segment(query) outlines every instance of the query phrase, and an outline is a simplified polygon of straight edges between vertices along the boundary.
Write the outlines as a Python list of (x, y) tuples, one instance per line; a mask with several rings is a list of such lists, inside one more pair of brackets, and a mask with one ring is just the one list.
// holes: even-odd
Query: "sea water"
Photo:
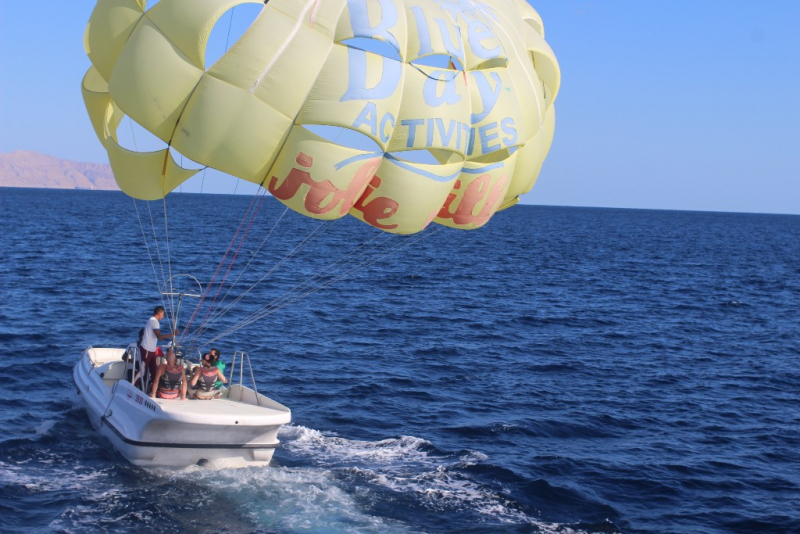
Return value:
[[(434, 229), (412, 238), (386, 235), (353, 220), (322, 222), (299, 217), (269, 197), (259, 204), (252, 197), (174, 194), (164, 202), (137, 203), (115, 192), (0, 189), (0, 334), (2, 365), (0, 460), (0, 530), (35, 532), (453, 532), (800, 533), (800, 217), (794, 216), (518, 206), (496, 215), (485, 228), (470, 232)], [(259, 390), (293, 409), (293, 424), (283, 427), (272, 467), (226, 471), (146, 469), (131, 466), (91, 427), (69, 373), (87, 346), (125, 346), (161, 302), (155, 281), (190, 273), (206, 286), (238, 229), (245, 237), (217, 300), (231, 310), (200, 337), (220, 348), (229, 366), (234, 350), (248, 350)], [(185, 327), (198, 301), (185, 300), (180, 326)], [(190, 330), (203, 323), (204, 311), (198, 312)], [(248, 213), (256, 213), (252, 224), (239, 225)]]

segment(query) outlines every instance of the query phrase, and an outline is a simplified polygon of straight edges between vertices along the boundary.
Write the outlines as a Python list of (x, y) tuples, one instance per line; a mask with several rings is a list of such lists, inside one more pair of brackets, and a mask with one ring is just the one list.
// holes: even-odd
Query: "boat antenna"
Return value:
[[(182, 303), (184, 297), (198, 298), (202, 297), (202, 286), (196, 278), (188, 274), (181, 273), (173, 276), (169, 279), (171, 291), (162, 292), (162, 296), (178, 297), (178, 303), (176, 312), (173, 318), (172, 333), (177, 331)], [(196, 284), (198, 290), (181, 290), (179, 284), (173, 284), (173, 279), (177, 278), (188, 278)], [(177, 349), (177, 336), (172, 336), (171, 345), (173, 349)], [(190, 282), (187, 286), (191, 287)]]

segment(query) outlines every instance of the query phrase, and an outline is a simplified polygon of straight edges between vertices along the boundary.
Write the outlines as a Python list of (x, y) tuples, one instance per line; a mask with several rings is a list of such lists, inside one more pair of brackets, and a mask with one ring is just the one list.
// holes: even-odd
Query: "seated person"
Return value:
[(177, 399), (180, 394), (181, 400), (186, 400), (187, 387), (184, 366), (176, 364), (176, 355), (173, 348), (167, 350), (166, 363), (159, 365), (154, 378), (150, 395), (152, 398), (173, 399)]
[(213, 365), (213, 356), (210, 354), (205, 354), (202, 359), (201, 366), (195, 368), (191, 381), (191, 387), (196, 389), (195, 394), (195, 398), (201, 400), (209, 400), (217, 397), (219, 393), (215, 388), (215, 383), (219, 381), (223, 383), (227, 381), (221, 371)]
[[(220, 358), (220, 353), (219, 349), (213, 348), (208, 352), (213, 358), (212, 362), (212, 366), (217, 368), (223, 376), (225, 371), (226, 365)], [(226, 381), (217, 380), (214, 387), (218, 389), (222, 387), (224, 381), (226, 384)]]

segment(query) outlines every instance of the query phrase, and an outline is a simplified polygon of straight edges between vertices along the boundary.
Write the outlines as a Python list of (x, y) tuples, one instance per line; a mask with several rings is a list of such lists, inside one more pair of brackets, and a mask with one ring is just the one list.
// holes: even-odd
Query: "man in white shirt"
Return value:
[(163, 334), (160, 331), (160, 321), (165, 317), (165, 310), (163, 306), (158, 306), (154, 308), (153, 316), (148, 321), (144, 329), (144, 334), (140, 346), (142, 359), (153, 377), (157, 369), (156, 360), (156, 352), (158, 340), (170, 339), (179, 333), (177, 330), (171, 333)]

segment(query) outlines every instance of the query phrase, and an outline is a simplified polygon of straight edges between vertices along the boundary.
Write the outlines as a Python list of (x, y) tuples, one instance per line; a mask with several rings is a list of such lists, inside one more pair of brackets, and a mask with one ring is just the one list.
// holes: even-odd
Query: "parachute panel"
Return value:
[(516, 153), (518, 157), (518, 163), (505, 200), (507, 202), (512, 199), (531, 190), (537, 179), (544, 161), (552, 143), (555, 125), (555, 118), (554, 107), (545, 116), (543, 126), (539, 133), (530, 140)]
[[(161, 199), (176, 187), (190, 178), (199, 171), (184, 169), (176, 164), (170, 155), (170, 150), (166, 149), (155, 152), (135, 152), (125, 149), (112, 139), (108, 139), (105, 145), (108, 151), (110, 163), (116, 180), (123, 192), (132, 197), (142, 200), (154, 200)], [(152, 177), (157, 176), (159, 180), (141, 180), (142, 176)]]
[(397, 125), (398, 112), (403, 95), (403, 63), (372, 53), (337, 44), (332, 47), (331, 52), (295, 121), (298, 124), (319, 124), (335, 126), (356, 130), (372, 138), (381, 148), (385, 149)]
[(93, 65), (104, 80), (110, 80), (114, 66), (125, 45), (128, 38), (136, 25), (143, 16), (144, 9), (137, 0), (98, 0), (86, 29), (84, 40), (84, 48)]
[(515, 60), (508, 65), (508, 73), (511, 78), (511, 85), (515, 94), (519, 109), (521, 119), (518, 124), (519, 145), (521, 145), (534, 137), (541, 129), (546, 111), (542, 85), (539, 81), (535, 71), (530, 66), (530, 62)]
[(537, 11), (529, 4), (524, 0), (514, 0), (514, 4), (521, 15), (522, 20), (528, 24), (532, 28), (543, 38), (545, 37), (544, 25), (541, 17)]
[(421, 231), (433, 221), (451, 189), (461, 166), (461, 162), (441, 165), (415, 163), (402, 160), (387, 154), (382, 160), (364, 193), (351, 210), (350, 214), (367, 224), (391, 233), (400, 234), (411, 234)]
[(326, 140), (301, 126), (294, 126), (280, 154), (263, 185), (277, 199), (295, 211), (312, 218), (328, 220), (344, 217), (362, 195), (381, 161), (381, 154), (345, 147)]
[(346, 0), (346, 7), (339, 20), (334, 38), (336, 43), (341, 43), (349, 39), (355, 38), (372, 39), (385, 42), (396, 51), (400, 60), (404, 62), (407, 56), (408, 32), (405, 7), (403, 2), (399, 0), (379, 0), (369, 2), (365, 0)]
[(162, 0), (152, 8), (148, 10), (146, 16), (164, 35), (177, 48), (199, 69), (205, 70), (204, 58), (209, 36), (214, 25), (226, 11), (238, 5), (247, 3), (262, 4), (263, 0)]
[[(210, 75), (226, 81), (242, 89), (249, 91), (254, 88), (267, 66), (276, 59), (276, 53), (281, 47), (286, 37), (291, 31), (296, 22), (273, 8), (269, 13), (262, 12), (245, 33), (208, 71)], [(265, 11), (271, 8), (265, 7)]]
[(98, 139), (104, 144), (109, 137), (116, 140), (116, 130), (124, 116), (121, 111), (114, 104), (108, 91), (108, 86), (99, 73), (94, 67), (90, 67), (84, 78), (82, 88), (82, 94), (89, 117)]
[(117, 137), (117, 130), (125, 116), (121, 109), (113, 102), (106, 83), (95, 69), (91, 67), (84, 78), (82, 92), (89, 116), (97, 135), (109, 154), (109, 160), (116, 180), (122, 191), (134, 198), (145, 200), (153, 200), (161, 198), (199, 171), (181, 168), (170, 155), (170, 148), (153, 152), (138, 152), (129, 150), (118, 144)]
[(458, 12), (465, 28), (466, 58), (466, 66), (468, 70), (472, 70), (507, 65), (509, 58), (509, 54), (513, 48), (510, 37), (500, 24), (494, 7), (487, 3), (482, 3), (469, 8), (464, 8)]
[(269, 3), (245, 34), (217, 64), (210, 69), (210, 74), (235, 85), (252, 93), (265, 102), (280, 108), (288, 115), (294, 117), (300, 109), (328, 55), (331, 43), (324, 26), (319, 26), (308, 21), (309, 12), (303, 20), (295, 20), (272, 5), (278, 3), (274, 1)]
[(548, 89), (545, 94), (546, 104), (548, 108), (554, 103), (560, 88), (560, 69), (554, 54), (552, 50), (540, 35), (531, 29), (527, 32), (526, 49), (531, 53), (531, 60), (538, 77)]
[(486, 224), (494, 213), (503, 205), (517, 161), (517, 151), (505, 160), (488, 165), (471, 162), (467, 162), (452, 189), (445, 203), (437, 215), (436, 222), (449, 227), (460, 229), (476, 229)]
[(204, 76), (185, 108), (171, 143), (178, 151), (195, 161), (251, 182), (260, 184), (264, 179), (291, 124), (292, 120), (281, 111), (264, 102), (251, 93), (211, 76)]
[(427, 149), (443, 149), (458, 153), (463, 159), (468, 151), (471, 133), (470, 117), (471, 103), (469, 89), (463, 72), (410, 65), (403, 65), (404, 78), (403, 95), (398, 115), (405, 118), (397, 122), (394, 133), (388, 146), (388, 152)]
[(439, 3), (429, 0), (422, 0), (407, 5), (407, 15), (409, 27), (408, 54), (408, 62), (410, 63), (426, 57), (442, 55), (450, 56), (457, 59), (461, 65), (466, 65), (466, 48), (462, 28), (454, 20), (454, 15), (441, 7)]
[(117, 61), (109, 83), (109, 88), (116, 102), (122, 110), (164, 142), (169, 144), (179, 118), (191, 94), (204, 74), (204, 70), (198, 67), (186, 56), (149, 20), (145, 19), (137, 26)]
[(473, 131), (473, 138), (467, 159), (476, 160), (498, 151), (521, 145), (524, 140), (519, 129), (523, 126), (519, 99), (522, 95), (517, 94), (508, 68), (478, 70), (469, 72), (472, 106), (471, 120)]
[[(519, 45), (524, 42), (525, 31), (528, 29), (527, 25), (520, 15), (521, 10), (518, 8), (517, 1), (509, 2), (494, 2), (492, 5), (491, 18), (496, 21), (498, 27), (502, 28), (502, 32), (507, 39), (510, 47), (506, 50), (510, 61), (515, 57), (519, 57), (519, 52), (524, 51)], [(526, 1), (522, 0), (522, 3), (527, 5)]]

